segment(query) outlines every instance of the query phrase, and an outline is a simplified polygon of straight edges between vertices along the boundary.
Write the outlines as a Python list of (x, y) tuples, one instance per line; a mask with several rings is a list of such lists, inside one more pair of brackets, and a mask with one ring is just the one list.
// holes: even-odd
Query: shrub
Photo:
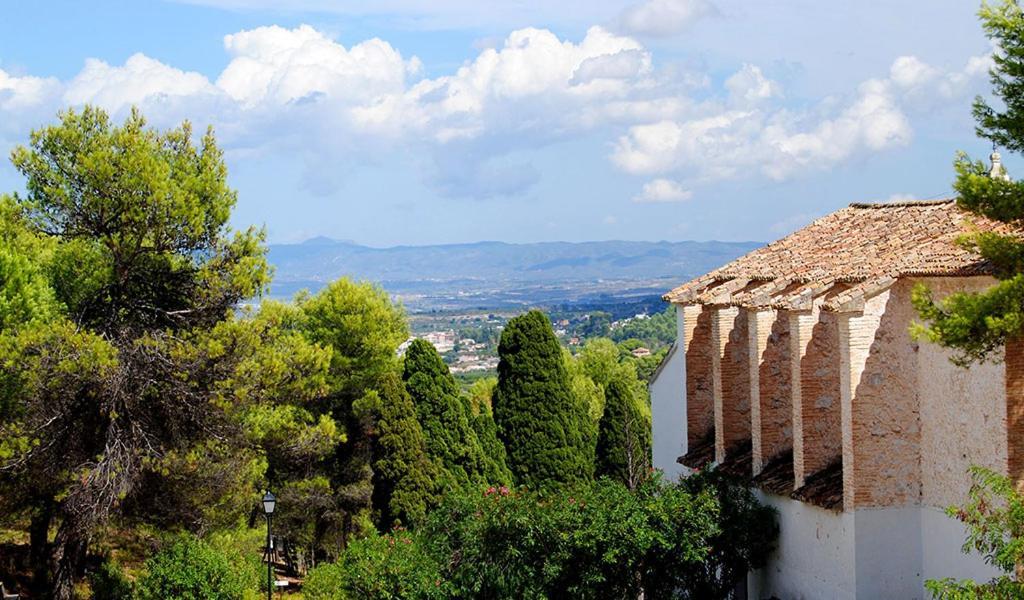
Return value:
[[(678, 486), (667, 485), (655, 478), (634, 493), (619, 483), (608, 479), (544, 492), (515, 491), (491, 488), (482, 494), (452, 496), (430, 517), (429, 534), (450, 566), (447, 574), (455, 598), (613, 598), (632, 599), (648, 588), (673, 590), (673, 572), (665, 567), (692, 569), (704, 559), (709, 548), (708, 539), (716, 533), (717, 505), (709, 493), (690, 494)], [(669, 597), (646, 593), (648, 597)]]
[(710, 550), (706, 559), (686, 570), (679, 570), (679, 585), (687, 591), (687, 598), (726, 598), (749, 571), (764, 566), (775, 545), (779, 530), (775, 509), (759, 503), (749, 488), (717, 470), (709, 469), (684, 479), (680, 485), (694, 494), (709, 493), (718, 499), (720, 510), (717, 521), (718, 532), (710, 537)]
[(361, 598), (387, 600), (424, 600), (448, 597), (442, 584), (440, 566), (423, 539), (405, 530), (400, 529), (383, 536), (372, 533), (369, 537), (352, 542), (338, 562), (317, 567), (310, 572), (303, 586), (303, 596), (309, 600), (346, 600), (352, 598)]
[(139, 580), (138, 593), (140, 600), (163, 600), (171, 597), (180, 600), (236, 600), (245, 597), (255, 590), (247, 590), (245, 577), (240, 575), (238, 570), (234, 568), (228, 555), (215, 549), (209, 544), (197, 538), (182, 536), (145, 562), (146, 574)]
[(133, 588), (132, 583), (127, 577), (119, 565), (108, 559), (103, 562), (97, 570), (89, 576), (93, 600), (131, 600), (133, 596)]

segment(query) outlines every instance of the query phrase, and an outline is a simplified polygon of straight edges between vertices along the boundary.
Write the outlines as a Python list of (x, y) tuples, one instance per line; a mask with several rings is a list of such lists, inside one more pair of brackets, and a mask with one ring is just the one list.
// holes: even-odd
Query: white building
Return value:
[(1002, 226), (964, 213), (951, 201), (884, 204), (854, 204), (668, 293), (665, 298), (677, 306), (679, 334), (676, 348), (651, 382), (655, 465), (670, 472), (674, 453), (685, 466), (700, 467), (712, 462), (747, 479), (780, 514), (780, 544), (767, 567), (749, 577), (750, 598), (810, 599), (831, 598), (909, 599), (926, 597), (922, 582), (932, 578), (955, 577), (985, 581), (998, 574), (977, 555), (963, 555), (964, 525), (944, 515), (945, 507), (964, 502), (969, 486), (968, 466), (980, 464), (1024, 482), (1024, 376), (1024, 343), (1009, 343), (1002, 361), (964, 369), (951, 364), (947, 350), (911, 338), (908, 330), (916, 315), (909, 298), (914, 285), (925, 284), (940, 298), (952, 292), (982, 290), (994, 283), (988, 263), (953, 242), (971, 224), (985, 231)]

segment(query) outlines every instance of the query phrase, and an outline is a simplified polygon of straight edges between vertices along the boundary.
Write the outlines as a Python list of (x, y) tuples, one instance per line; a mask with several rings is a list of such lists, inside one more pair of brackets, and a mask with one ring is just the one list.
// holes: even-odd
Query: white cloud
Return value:
[(29, 76), (14, 76), (0, 68), (0, 110), (9, 111), (14, 111), (33, 107), (45, 102), (58, 94), (60, 89), (60, 81), (54, 78), (44, 78)]
[(87, 103), (97, 104), (112, 112), (117, 112), (131, 105), (143, 105), (150, 102), (168, 101), (218, 95), (218, 90), (200, 73), (182, 71), (164, 64), (141, 53), (137, 53), (129, 58), (123, 66), (112, 66), (98, 59), (87, 59), (81, 72), (68, 83), (62, 98), (67, 104), (76, 105)]
[[(912, 137), (912, 128), (892, 92), (890, 81), (870, 79), (859, 87), (857, 96), (848, 104), (830, 116), (825, 105), (814, 111), (797, 112), (784, 109), (774, 110), (753, 106), (740, 110), (711, 105), (704, 108), (710, 114), (633, 126), (616, 144), (611, 159), (623, 169), (633, 174), (659, 174), (679, 172), (704, 181), (743, 177), (758, 171), (774, 180), (784, 180), (805, 171), (818, 171), (830, 168), (857, 154), (907, 145)], [(735, 97), (738, 92), (745, 102), (775, 93), (770, 85), (759, 85), (757, 74), (746, 66), (726, 84)], [(746, 95), (752, 89), (753, 97)]]
[[(708, 75), (670, 65), (656, 68), (650, 51), (634, 38), (594, 26), (578, 41), (562, 39), (546, 29), (519, 28), (446, 75), (424, 79), (420, 61), (375, 38), (348, 46), (305, 24), (296, 28), (262, 27), (225, 36), (223, 45), (231, 60), (214, 81), (137, 53), (119, 66), (90, 58), (80, 73), (65, 84), (51, 78), (15, 77), (0, 70), (0, 139), (12, 127), (26, 133), (26, 110), (55, 109), (60, 100), (67, 104), (97, 103), (116, 113), (136, 103), (159, 125), (189, 117), (201, 124), (214, 123), (224, 143), (233, 152), (283, 152), (302, 158), (306, 188), (325, 194), (336, 190), (353, 165), (407, 152), (426, 182), (445, 195), (484, 197), (520, 193), (541, 177), (523, 151), (594, 133), (612, 141), (611, 162), (627, 173), (653, 177), (634, 200), (644, 202), (684, 201), (694, 186), (717, 180), (761, 176), (779, 180), (828, 169), (857, 156), (907, 145), (913, 137), (910, 114), (927, 103), (961, 98), (973, 92), (991, 63), (990, 54), (969, 59), (962, 69), (946, 72), (912, 56), (896, 58), (886, 78), (866, 80), (846, 98), (830, 98), (813, 105), (793, 108), (782, 105), (783, 89), (755, 64), (746, 64), (716, 87)], [(692, 16), (712, 10), (710, 5), (653, 0), (626, 11), (635, 18), (659, 9)]]
[(416, 57), (406, 60), (388, 43), (376, 38), (359, 43), (348, 49), (306, 24), (290, 30), (276, 26), (258, 28), (224, 36), (224, 47), (233, 58), (217, 80), (217, 86), (247, 109), (262, 104), (283, 105), (323, 97), (342, 104), (365, 104), (386, 95), (403, 93), (407, 76), (416, 74), (422, 66)]
[(779, 84), (765, 77), (760, 68), (754, 65), (744, 64), (740, 71), (734, 74), (725, 81), (725, 87), (734, 103), (742, 105), (753, 105), (772, 98), (781, 96), (782, 92)]
[(669, 179), (659, 178), (649, 182), (644, 185), (640, 194), (634, 197), (634, 202), (641, 203), (664, 203), (681, 202), (691, 199), (693, 195), (691, 191), (685, 189), (677, 182)]
[(716, 10), (709, 0), (645, 0), (626, 8), (619, 17), (620, 27), (630, 34), (659, 37), (677, 35), (702, 18), (715, 14)]

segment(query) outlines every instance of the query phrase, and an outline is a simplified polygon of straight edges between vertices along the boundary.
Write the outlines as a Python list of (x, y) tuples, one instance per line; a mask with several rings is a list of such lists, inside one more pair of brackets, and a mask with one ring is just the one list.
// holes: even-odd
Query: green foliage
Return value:
[(1020, 69), (1024, 61), (1024, 12), (1014, 0), (998, 0), (993, 4), (983, 1), (979, 14), (985, 34), (999, 46), (1000, 51), (993, 54), (995, 64), (990, 77), (993, 95), (1005, 104), (1001, 113), (980, 96), (975, 100), (973, 110), (979, 135), (1011, 150), (1024, 151), (1024, 72)]
[(577, 402), (562, 355), (562, 350), (545, 315), (536, 310), (510, 320), (503, 332), (499, 346), (498, 386), (494, 402), (494, 415), (499, 435), (507, 450), (510, 469), (518, 482), (533, 487), (559, 482), (571, 482), (591, 478), (593, 471), (592, 455), (585, 430), (589, 420), (588, 408)]
[(596, 450), (595, 475), (613, 478), (633, 488), (649, 473), (651, 462), (651, 425), (648, 413), (644, 413), (629, 381), (617, 378), (609, 382), (605, 392), (605, 410), (601, 419)]
[[(148, 128), (142, 115), (134, 110), (122, 126), (114, 126), (105, 112), (88, 106), (80, 112), (72, 110), (61, 113), (61, 123), (32, 132), (29, 147), (17, 147), (11, 154), (12, 165), (26, 177), (27, 196), (14, 195), (32, 229), (55, 238), (62, 244), (75, 241), (76, 256), (58, 252), (58, 259), (90, 262), (89, 294), (65, 293), (59, 298), (80, 323), (101, 329), (179, 327), (189, 322), (219, 320), (236, 301), (259, 294), (270, 280), (260, 233), (252, 230), (231, 235), (226, 225), (237, 196), (226, 184), (226, 167), (211, 130), (206, 133), (197, 149), (192, 143), (192, 129), (188, 123), (163, 133)], [(64, 285), (57, 285), (58, 291), (68, 291)]]
[(680, 574), (682, 585), (688, 592), (688, 598), (726, 598), (750, 570), (763, 567), (774, 548), (779, 529), (774, 509), (760, 504), (745, 483), (735, 481), (712, 468), (683, 479), (680, 485), (694, 494), (706, 493), (714, 496), (718, 500), (720, 511), (717, 520), (717, 534), (709, 539), (710, 550), (705, 560)]
[[(532, 492), (493, 487), (483, 492), (461, 490), (450, 494), (414, 534), (400, 529), (384, 536), (373, 535), (350, 545), (338, 562), (315, 569), (305, 581), (304, 596), (315, 600), (356, 598), (547, 599), (574, 598), (633, 600), (641, 594), (650, 598), (728, 598), (731, 590), (689, 587), (705, 569), (705, 562), (722, 538), (717, 487), (705, 484), (697, 493), (680, 484), (667, 484), (654, 476), (633, 492), (609, 479)], [(744, 537), (731, 530), (732, 554), (748, 558), (762, 556), (774, 541), (774, 516), (755, 503), (733, 503), (728, 528), (763, 517), (767, 522)]]
[(52, 243), (42, 236), (33, 234), (25, 223), (20, 210), (10, 197), (0, 195), (0, 331), (9, 330), (24, 323), (51, 319), (56, 316), (59, 310), (54, 292), (46, 276), (44, 268), (52, 258)]
[[(920, 287), (914, 291), (913, 303), (925, 323), (913, 326), (912, 333), (916, 336), (955, 350), (954, 362), (963, 365), (986, 360), (1009, 339), (1020, 335), (1024, 327), (1024, 243), (1018, 235), (974, 232), (963, 236), (959, 243), (988, 260), (1000, 282), (988, 290), (978, 293), (956, 293), (941, 301), (935, 301), (927, 289)], [(1000, 49), (993, 54), (994, 66), (990, 73), (994, 96), (1003, 104), (999, 111), (980, 96), (974, 101), (974, 114), (979, 135), (1013, 151), (1024, 151), (1024, 14), (1014, 0), (1000, 0), (992, 4), (984, 2), (979, 13), (985, 33)], [(955, 162), (957, 178), (954, 184), (960, 206), (970, 212), (1016, 226), (1024, 220), (1024, 183), (990, 176), (984, 164), (960, 153)]]
[[(145, 565), (146, 573), (138, 581), (138, 599), (143, 600), (162, 600), (169, 598), (184, 600), (236, 600), (247, 597), (247, 585), (254, 581), (251, 575), (246, 573), (245, 565), (233, 565), (229, 555), (218, 551), (204, 541), (190, 537), (181, 537), (146, 561)], [(257, 590), (248, 589), (250, 593)]]
[(961, 507), (953, 506), (946, 510), (948, 515), (964, 523), (969, 531), (962, 549), (964, 553), (976, 552), (982, 555), (985, 561), (1003, 571), (1005, 575), (983, 584), (968, 580), (955, 580), (950, 578), (926, 581), (926, 587), (936, 598), (952, 600), (971, 598), (1024, 598), (1024, 584), (1010, 577), (1024, 560), (1024, 498), (1019, 494), (1010, 478), (987, 469), (975, 466), (970, 469), (972, 480), (967, 503)]
[(91, 573), (89, 577), (93, 600), (132, 600), (134, 596), (134, 590), (132, 582), (125, 574), (122, 568), (108, 558), (103, 561), (95, 572)]
[(331, 393), (351, 402), (360, 397), (375, 385), (384, 374), (396, 369), (395, 349), (409, 336), (403, 308), (393, 304), (384, 289), (369, 283), (358, 283), (344, 278), (331, 283), (314, 296), (298, 298), (298, 304), (304, 315), (302, 326), (310, 340), (332, 350), (330, 372)]
[(618, 483), (605, 480), (544, 492), (514, 492), (504, 489), (490, 489), (482, 495), (465, 494), (449, 498), (431, 517), (428, 530), (437, 548), (451, 558), (447, 577), (453, 598), (636, 598), (641, 588), (671, 592), (679, 581), (673, 568), (696, 565), (705, 557), (707, 537), (715, 532), (716, 503), (709, 494), (692, 495), (678, 487), (654, 482), (634, 494)]
[(461, 395), (458, 385), (434, 347), (425, 340), (417, 339), (412, 342), (406, 351), (404, 361), (403, 380), (415, 407), (417, 416), (423, 431), (428, 453), (439, 461), (444, 470), (442, 485), (448, 487), (487, 483), (486, 474), (489, 469), (492, 474), (501, 476), (503, 470), (499, 464), (488, 469), (488, 459), (472, 425), (473, 416), (468, 400)]
[(352, 598), (391, 600), (424, 600), (447, 597), (441, 575), (441, 565), (418, 536), (404, 530), (398, 530), (383, 536), (374, 534), (352, 543), (338, 562), (321, 566), (311, 571), (304, 582), (303, 596), (310, 600), (348, 600)]
[(416, 408), (398, 376), (394, 374), (384, 379), (379, 392), (371, 391), (359, 402), (359, 410), (364, 412), (375, 422), (373, 435), (377, 443), (373, 453), (373, 505), (380, 515), (379, 522), (384, 529), (396, 523), (412, 524), (422, 521), (428, 509), (437, 503), (438, 486), (442, 468), (428, 453), (423, 431), (416, 417)]
[(978, 583), (971, 580), (956, 580), (952, 578), (948, 578), (937, 580), (929, 580), (925, 582), (925, 588), (935, 600), (1018, 600), (1024, 597), (1024, 587), (1009, 576), (1003, 576), (986, 583)]

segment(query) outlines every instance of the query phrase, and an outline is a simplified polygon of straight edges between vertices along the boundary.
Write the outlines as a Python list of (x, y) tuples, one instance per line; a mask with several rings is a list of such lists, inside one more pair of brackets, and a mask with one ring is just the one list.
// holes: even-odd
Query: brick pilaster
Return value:
[(1014, 483), (1018, 492), (1024, 493), (1024, 337), (1017, 337), (1007, 341), (1005, 353), (1007, 440), (1008, 461), (1007, 468), (1008, 475)]
[(683, 350), (685, 354), (686, 375), (687, 433), (688, 448), (693, 448), (714, 432), (714, 406), (712, 384), (712, 357), (714, 353), (711, 344), (711, 311), (705, 310), (699, 305), (682, 306), (683, 316)]
[(789, 313), (790, 329), (790, 359), (791, 373), (790, 382), (793, 432), (793, 454), (794, 488), (799, 488), (804, 485), (806, 476), (804, 457), (804, 425), (803, 394), (801, 382), (801, 366), (809, 345), (816, 318), (816, 311), (794, 311)]

